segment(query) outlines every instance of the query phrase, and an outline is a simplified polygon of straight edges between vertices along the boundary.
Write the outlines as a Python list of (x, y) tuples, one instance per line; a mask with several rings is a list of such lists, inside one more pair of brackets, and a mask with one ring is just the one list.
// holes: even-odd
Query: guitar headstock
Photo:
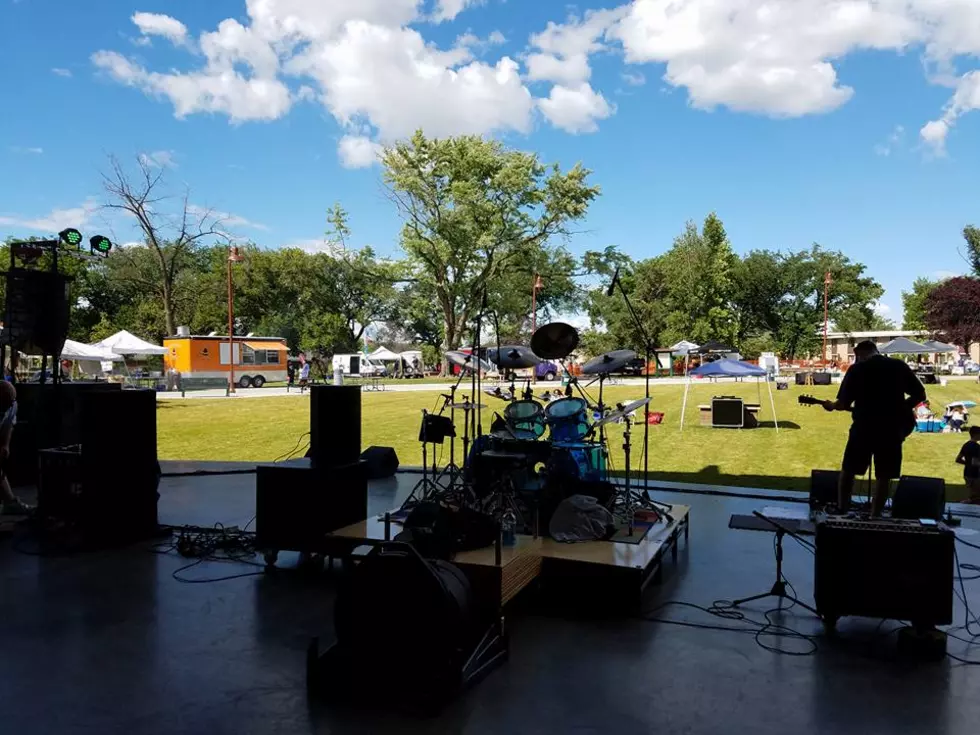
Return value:
[(824, 401), (816, 398), (811, 395), (805, 394), (798, 397), (798, 403), (801, 405), (823, 405)]

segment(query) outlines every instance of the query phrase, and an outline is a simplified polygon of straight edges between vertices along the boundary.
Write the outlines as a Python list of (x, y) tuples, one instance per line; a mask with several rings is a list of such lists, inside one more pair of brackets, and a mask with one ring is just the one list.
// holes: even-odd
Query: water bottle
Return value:
[(502, 546), (514, 546), (516, 543), (516, 528), (517, 522), (516, 517), (512, 510), (508, 509), (503, 515), (501, 521)]

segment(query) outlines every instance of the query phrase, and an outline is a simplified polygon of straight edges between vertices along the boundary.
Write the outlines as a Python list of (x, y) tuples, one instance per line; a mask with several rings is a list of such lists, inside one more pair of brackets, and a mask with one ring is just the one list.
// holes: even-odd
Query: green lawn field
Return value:
[[(682, 481), (767, 488), (807, 490), (810, 469), (838, 467), (849, 424), (848, 414), (825, 412), (822, 408), (799, 406), (796, 397), (805, 392), (824, 399), (834, 396), (836, 387), (792, 387), (787, 391), (773, 391), (780, 428), (776, 433), (764, 384), (762, 388), (762, 427), (751, 430), (712, 429), (698, 425), (697, 403), (707, 403), (713, 395), (738, 395), (757, 402), (760, 388), (754, 383), (695, 385), (691, 387), (684, 430), (679, 431), (683, 385), (653, 385), (651, 409), (665, 413), (664, 424), (650, 427), (650, 477)], [(161, 400), (157, 416), (160, 459), (270, 461), (306, 445), (310, 405), (307, 397), (272, 397), (268, 398)], [(394, 446), (403, 465), (421, 465), (420, 446), (416, 440), (422, 409), (435, 409), (439, 394), (433, 391), (364, 393), (362, 401), (362, 445)], [(950, 499), (965, 497), (960, 466), (953, 461), (966, 434), (913, 434), (905, 443), (904, 473), (946, 478)], [(934, 409), (952, 400), (980, 400), (980, 386), (969, 380), (927, 387)], [(612, 425), (609, 432), (612, 469), (623, 470), (622, 425)], [(607, 403), (643, 397), (643, 387), (616, 386), (607, 390)], [(633, 470), (642, 468), (642, 422), (633, 428)], [(488, 408), (501, 411), (506, 404), (485, 396)], [(442, 452), (442, 460), (448, 453), (448, 442)]]

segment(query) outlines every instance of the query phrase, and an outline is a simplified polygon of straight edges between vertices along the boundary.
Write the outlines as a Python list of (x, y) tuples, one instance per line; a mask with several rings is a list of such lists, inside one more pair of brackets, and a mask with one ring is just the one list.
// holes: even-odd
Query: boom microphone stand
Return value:
[(644, 484), (643, 499), (666, 508), (668, 521), (672, 520), (669, 513), (673, 508), (670, 504), (652, 500), (649, 494), (649, 456), (650, 382), (649, 361), (654, 349), (648, 334), (642, 322), (635, 311), (627, 293), (619, 277), (619, 270), (617, 267), (606, 293), (611, 298), (617, 283), (628, 310), (638, 329), (643, 339), (646, 352), (645, 359), (645, 397), (647, 401), (644, 410), (644, 449), (643, 453), (644, 463)]

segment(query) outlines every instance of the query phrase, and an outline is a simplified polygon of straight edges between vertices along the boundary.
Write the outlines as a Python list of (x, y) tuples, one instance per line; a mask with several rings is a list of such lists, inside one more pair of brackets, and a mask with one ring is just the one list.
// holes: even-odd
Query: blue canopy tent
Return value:
[[(721, 359), (709, 363), (705, 363), (689, 372), (689, 377), (685, 387), (685, 391), (683, 400), (680, 427), (683, 430), (688, 394), (692, 376), (713, 378), (724, 377), (737, 378), (754, 377), (758, 380), (767, 378), (767, 371), (756, 365), (740, 361), (728, 359)], [(777, 434), (779, 429), (776, 416), (771, 384), (768, 380), (766, 380), (774, 424)], [(760, 388), (760, 403), (761, 401), (761, 386)]]

